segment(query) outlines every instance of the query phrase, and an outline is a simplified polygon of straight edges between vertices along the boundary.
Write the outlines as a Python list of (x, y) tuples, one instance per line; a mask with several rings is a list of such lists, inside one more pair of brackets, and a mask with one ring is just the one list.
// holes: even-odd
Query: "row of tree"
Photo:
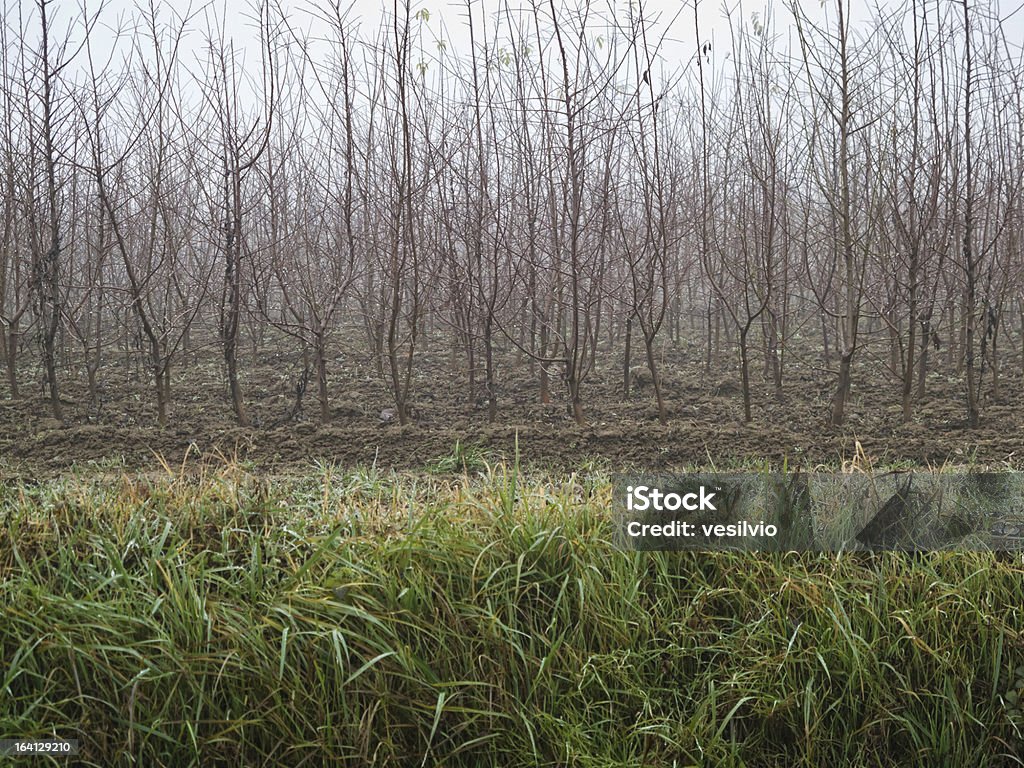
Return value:
[(396, 1), (378, 30), (365, 36), (335, 3), (313, 9), (315, 36), (269, 2), (252, 6), (257, 48), (237, 49), (216, 13), (184, 18), (153, 1), (126, 20), (112, 42), (103, 11), (54, 22), (55, 0), (5, 4), (0, 67), (0, 341), (9, 393), (16, 397), (26, 375), (41, 377), (55, 417), (62, 418), (60, 385), (71, 357), (83, 365), (94, 398), (102, 363), (116, 345), (141, 349), (161, 425), (171, 412), (173, 367), (197, 336), (215, 336), (234, 413), (247, 424), (240, 344), (284, 334), (298, 341), (307, 362), (301, 386), (314, 381), (322, 419), (330, 416), (328, 377), (340, 330), (358, 324), (403, 424), (410, 416), (413, 376), (425, 336), (444, 334), (465, 361), (467, 400), (486, 402), (491, 420), (499, 416), (499, 350), (510, 350), (536, 372), (539, 398), (557, 397), (555, 377), (577, 422), (586, 419), (587, 382), (602, 354), (621, 358), (625, 388), (636, 363), (649, 368), (660, 419), (667, 419), (658, 346), (698, 333), (707, 355), (699, 364), (736, 371), (750, 421), (752, 377), (762, 375), (781, 394), (791, 358), (816, 346), (836, 381), (828, 421), (843, 424), (857, 357), (871, 353), (885, 363), (901, 392), (904, 418), (911, 420), (930, 365), (951, 365), (963, 376), (967, 422), (976, 427), (986, 392), (999, 387), (999, 342), (1024, 320), (1021, 231), (1024, 129), (1019, 60), (991, 9), (974, 3), (909, 0), (854, 25), (849, 0), (831, 0), (823, 18), (810, 18), (797, 2), (776, 18), (729, 18), (729, 44), (708, 41), (696, 4), (670, 27), (692, 33), (684, 61), (668, 61), (664, 21), (647, 18), (642, 1), (609, 14), (558, 3), (500, 4), (487, 16), (467, 2), (463, 52), (433, 34), (429, 11)]

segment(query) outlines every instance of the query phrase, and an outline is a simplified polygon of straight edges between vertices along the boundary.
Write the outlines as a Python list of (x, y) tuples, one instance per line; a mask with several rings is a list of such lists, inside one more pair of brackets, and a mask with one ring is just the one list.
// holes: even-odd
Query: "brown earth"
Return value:
[(659, 425), (650, 388), (622, 397), (620, 362), (599, 367), (584, 385), (589, 426), (578, 428), (569, 416), (558, 380), (552, 383), (555, 404), (539, 403), (537, 378), (528, 365), (502, 361), (497, 424), (487, 424), (487, 406), (467, 403), (466, 378), (440, 344), (420, 354), (414, 388), (418, 422), (404, 427), (380, 423), (380, 412), (391, 405), (388, 393), (364, 355), (344, 354), (330, 363), (331, 420), (321, 426), (312, 383), (297, 421), (282, 421), (294, 402), (294, 388), (301, 369), (297, 354), (279, 351), (246, 360), (243, 387), (255, 427), (235, 426), (214, 347), (182, 357), (174, 374), (170, 426), (159, 429), (149, 385), (136, 366), (129, 376), (122, 358), (101, 371), (102, 392), (94, 405), (82, 375), (63, 372), (64, 424), (52, 418), (39, 386), (24, 382), (22, 397), (0, 399), (0, 475), (26, 477), (56, 473), (76, 464), (100, 462), (152, 468), (157, 456), (176, 464), (187, 455), (223, 455), (248, 462), (260, 471), (296, 470), (318, 459), (348, 466), (418, 469), (453, 453), (457, 442), (495, 457), (512, 458), (517, 443), (523, 464), (569, 471), (595, 459), (610, 469), (668, 469), (697, 464), (722, 468), (768, 460), (775, 466), (837, 465), (858, 455), (857, 442), (877, 464), (977, 464), (1017, 468), (1024, 463), (1022, 375), (1018, 361), (1004, 363), (999, 396), (987, 398), (980, 429), (966, 429), (962, 375), (941, 370), (929, 374), (927, 398), (917, 405), (913, 422), (901, 424), (898, 385), (881, 360), (863, 353), (855, 378), (847, 425), (839, 430), (825, 425), (835, 378), (827, 371), (794, 361), (788, 369), (784, 395), (779, 401), (754, 367), (754, 420), (743, 425), (738, 371), (720, 364), (721, 373), (706, 374), (698, 352), (685, 345), (666, 349), (664, 369), (670, 424)]

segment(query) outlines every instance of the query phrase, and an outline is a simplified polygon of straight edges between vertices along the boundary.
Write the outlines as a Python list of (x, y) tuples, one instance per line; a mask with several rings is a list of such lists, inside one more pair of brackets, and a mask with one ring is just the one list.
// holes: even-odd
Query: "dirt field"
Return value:
[(554, 404), (540, 404), (537, 381), (525, 364), (500, 366), (498, 424), (488, 425), (485, 405), (468, 405), (464, 372), (453, 369), (447, 350), (437, 345), (420, 355), (414, 388), (418, 422), (404, 427), (380, 423), (380, 411), (392, 405), (386, 390), (362, 355), (341, 355), (329, 366), (332, 419), (321, 426), (312, 384), (299, 420), (281, 423), (294, 400), (294, 387), (300, 372), (295, 354), (268, 353), (245, 365), (243, 383), (254, 427), (243, 429), (234, 424), (214, 347), (181, 359), (174, 372), (170, 426), (159, 429), (148, 383), (137, 374), (126, 376), (124, 360), (114, 360), (101, 372), (102, 392), (94, 407), (83, 377), (64, 371), (65, 425), (52, 420), (39, 387), (25, 382), (21, 399), (0, 399), (0, 472), (10, 477), (56, 473), (75, 463), (123, 461), (128, 467), (152, 466), (156, 455), (177, 463), (187, 454), (222, 452), (268, 471), (300, 468), (314, 460), (415, 470), (453, 452), (456, 442), (500, 456), (512, 457), (517, 436), (523, 462), (570, 470), (590, 460), (604, 461), (610, 469), (680, 467), (690, 464), (725, 467), (751, 461), (788, 461), (790, 467), (835, 464), (855, 457), (857, 440), (877, 463), (941, 464), (945, 462), (1019, 467), (1024, 464), (1021, 435), (1024, 410), (1019, 363), (1007, 363), (1001, 376), (1000, 396), (986, 403), (981, 429), (965, 429), (962, 376), (941, 371), (929, 373), (928, 396), (909, 425), (901, 424), (897, 385), (876, 358), (863, 354), (854, 378), (853, 403), (843, 430), (824, 425), (834, 378), (826, 371), (794, 363), (787, 373), (785, 396), (778, 402), (754, 365), (754, 421), (744, 426), (737, 374), (705, 375), (699, 352), (687, 347), (666, 350), (664, 370), (670, 424), (659, 426), (650, 388), (622, 397), (620, 363), (598, 368), (586, 383), (588, 427), (576, 427), (566, 410), (561, 382), (552, 381)]

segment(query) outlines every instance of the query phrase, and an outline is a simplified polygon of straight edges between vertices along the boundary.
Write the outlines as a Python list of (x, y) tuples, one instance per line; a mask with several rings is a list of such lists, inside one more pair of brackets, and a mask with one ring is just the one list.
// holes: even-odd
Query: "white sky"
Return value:
[[(692, 60), (699, 43), (711, 42), (713, 50), (710, 63), (721, 66), (729, 46), (728, 12), (734, 22), (750, 24), (755, 15), (760, 22), (775, 16), (775, 32), (784, 39), (793, 37), (789, 0), (727, 0), (697, 0), (701, 39), (698, 44), (695, 28), (693, 0), (642, 0), (645, 17), (659, 20), (652, 38), (664, 37), (662, 60), (667, 72), (676, 72)], [(252, 62), (259, 61), (252, 0), (105, 0), (100, 23), (106, 29), (94, 38), (98, 58), (114, 39), (111, 30), (124, 26), (136, 7), (155, 3), (162, 18), (192, 14), (181, 62), (190, 68), (200, 55), (208, 23), (223, 20), (226, 32), (240, 49), (252, 51), (245, 58)], [(428, 10), (424, 39), (445, 39), (449, 53), (466, 53), (469, 37), (466, 24), (466, 1), (415, 0), (412, 11)], [(1011, 47), (1019, 57), (1024, 43), (1024, 0), (971, 0), (980, 12), (990, 7), (1002, 21)], [(363, 40), (374, 37), (386, 10), (392, 9), (392, 3), (337, 0), (349, 20), (360, 28)], [(316, 37), (319, 25), (310, 9), (336, 2), (332, 0), (272, 0), (286, 10), (291, 25)], [(51, 0), (51, 14), (55, 16), (58, 38), (67, 28), (69, 16), (84, 6), (91, 13), (101, 6), (101, 0)], [(0, 0), (8, 25), (15, 25), (18, 11), (24, 14), (31, 34), (35, 29), (36, 0)], [(803, 13), (820, 24), (833, 14), (836, 0), (805, 0), (798, 5)], [(853, 0), (853, 24), (867, 19), (876, 5), (886, 10), (901, 4), (890, 0)], [(471, 5), (476, 19), (478, 38), (482, 32), (482, 19), (493, 20), (503, 0), (473, 0)], [(610, 7), (623, 18), (631, 1), (635, 10), (638, 0), (598, 0), (590, 5), (592, 11), (610, 16)], [(508, 0), (513, 7), (528, 8), (533, 1), (547, 9), (545, 0)], [(951, 8), (959, 0), (926, 0), (933, 7)], [(556, 3), (556, 8), (576, 7), (576, 3)]]

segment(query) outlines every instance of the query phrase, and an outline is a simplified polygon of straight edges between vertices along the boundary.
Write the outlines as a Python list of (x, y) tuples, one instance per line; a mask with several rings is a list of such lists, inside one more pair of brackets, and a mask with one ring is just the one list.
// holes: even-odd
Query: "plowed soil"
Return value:
[(468, 401), (465, 372), (439, 344), (420, 353), (414, 386), (417, 421), (405, 426), (381, 422), (380, 412), (392, 405), (387, 390), (363, 354), (346, 354), (329, 365), (332, 417), (321, 425), (312, 383), (299, 418), (287, 422), (301, 368), (297, 354), (279, 350), (244, 359), (243, 387), (254, 426), (243, 429), (235, 425), (215, 347), (181, 357), (174, 372), (169, 427), (159, 428), (149, 382), (136, 365), (128, 375), (124, 359), (113, 360), (100, 372), (101, 390), (95, 403), (90, 399), (84, 375), (63, 371), (64, 423), (53, 420), (35, 372), (22, 371), (23, 389), (17, 400), (0, 393), (0, 474), (25, 477), (61, 472), (75, 463), (102, 462), (152, 468), (157, 457), (174, 464), (187, 456), (224, 454), (264, 471), (300, 470), (314, 461), (418, 470), (453, 452), (457, 442), (496, 458), (512, 458), (517, 443), (523, 464), (570, 471), (596, 459), (612, 470), (681, 468), (690, 465), (733, 467), (763, 460), (792, 467), (834, 466), (858, 456), (858, 446), (878, 464), (1020, 466), (1024, 455), (1024, 402), (1020, 361), (1005, 361), (995, 397), (989, 385), (980, 428), (966, 429), (963, 375), (941, 368), (928, 374), (926, 397), (916, 404), (914, 420), (902, 424), (898, 384), (882, 360), (866, 352), (857, 366), (847, 424), (841, 429), (826, 426), (835, 376), (816, 363), (790, 363), (780, 400), (753, 365), (753, 422), (743, 424), (738, 369), (723, 361), (708, 375), (698, 353), (688, 346), (666, 348), (663, 372), (670, 423), (659, 425), (650, 386), (623, 397), (621, 361), (597, 368), (584, 385), (588, 426), (577, 427), (566, 410), (564, 387), (552, 380), (552, 404), (540, 403), (538, 378), (526, 362), (501, 361), (496, 424), (488, 424), (486, 405)]

